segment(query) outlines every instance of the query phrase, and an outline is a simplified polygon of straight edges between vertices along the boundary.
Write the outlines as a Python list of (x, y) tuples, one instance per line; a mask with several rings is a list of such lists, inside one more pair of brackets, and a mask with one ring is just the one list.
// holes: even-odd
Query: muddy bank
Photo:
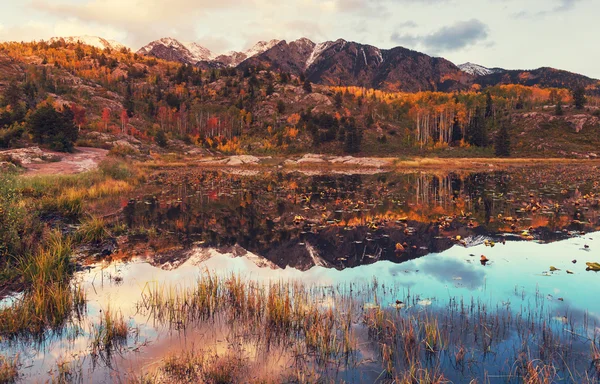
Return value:
[(107, 155), (108, 151), (104, 149), (97, 148), (77, 147), (74, 153), (64, 153), (41, 149), (38, 147), (31, 147), (27, 148), (15, 149), (0, 152), (0, 158), (6, 159), (6, 163), (21, 167), (25, 169), (25, 174), (29, 176), (44, 175), (75, 174), (90, 171), (96, 169), (98, 165)]

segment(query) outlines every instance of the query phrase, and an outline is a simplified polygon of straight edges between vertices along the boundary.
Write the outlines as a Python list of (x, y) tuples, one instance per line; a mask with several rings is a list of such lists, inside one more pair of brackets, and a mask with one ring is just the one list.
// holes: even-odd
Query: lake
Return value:
[[(97, 204), (98, 212), (112, 209), (122, 231), (100, 245), (78, 249), (76, 281), (86, 294), (86, 307), (59, 332), (48, 333), (41, 339), (1, 340), (5, 355), (20, 355), (25, 382), (66, 379), (77, 382), (179, 382), (182, 376), (213, 382), (229, 377), (232, 381), (265, 382), (517, 382), (545, 378), (550, 382), (598, 382), (600, 370), (600, 304), (596, 298), (600, 277), (588, 263), (600, 262), (600, 171), (593, 167), (569, 166), (534, 166), (500, 170), (462, 171), (355, 171), (349, 170), (226, 169), (165, 168), (153, 171), (142, 188)], [(104, 342), (111, 317), (124, 319), (128, 333), (117, 342)], [(19, 296), (4, 299), (4, 306)]]

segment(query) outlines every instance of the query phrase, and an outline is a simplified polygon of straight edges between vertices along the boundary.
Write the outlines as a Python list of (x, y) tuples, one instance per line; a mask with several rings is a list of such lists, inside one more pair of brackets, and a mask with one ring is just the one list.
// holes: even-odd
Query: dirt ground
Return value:
[[(78, 147), (74, 153), (69, 153), (49, 152), (53, 155), (60, 157), (62, 161), (54, 162), (35, 163), (27, 164), (27, 170), (26, 175), (31, 176), (42, 175), (65, 174), (75, 174), (84, 172), (95, 169), (98, 165), (108, 154), (107, 150), (96, 148)], [(44, 151), (45, 153), (50, 151)]]

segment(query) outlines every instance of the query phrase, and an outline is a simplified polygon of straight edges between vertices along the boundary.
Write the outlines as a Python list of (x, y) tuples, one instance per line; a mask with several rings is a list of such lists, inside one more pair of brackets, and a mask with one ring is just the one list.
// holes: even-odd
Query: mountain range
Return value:
[(126, 46), (116, 41), (102, 38), (97, 36), (92, 36), (84, 35), (82, 36), (58, 37), (53, 37), (48, 41), (51, 43), (62, 40), (66, 43), (78, 43), (78, 42), (101, 49), (107, 49), (105, 48), (120, 50), (127, 47)]
[(182, 42), (172, 38), (163, 38), (152, 42), (138, 50), (137, 53), (143, 55), (152, 56), (166, 60), (179, 62), (192, 65), (200, 65), (207, 68), (214, 67), (235, 67), (245, 60), (256, 55), (263, 53), (279, 43), (279, 40), (264, 41), (260, 41), (248, 50), (242, 52), (232, 51), (222, 54), (216, 55), (208, 49), (196, 43)]
[[(470, 62), (458, 65), (440, 57), (432, 57), (423, 53), (400, 47), (384, 49), (341, 39), (319, 43), (303, 38), (289, 42), (281, 40), (260, 41), (248, 50), (216, 54), (197, 43), (182, 42), (173, 38), (164, 38), (150, 42), (138, 50), (136, 54), (197, 66), (203, 69), (262, 67), (304, 76), (313, 83), (329, 85), (350, 85), (392, 91), (416, 92), (421, 91), (453, 91), (467, 89), (476, 84), (484, 87), (499, 84), (519, 84), (532, 86), (573, 88), (581, 86), (598, 88), (599, 81), (582, 75), (547, 67), (530, 70), (508, 70), (500, 68), (489, 68)], [(123, 49), (123, 44), (92, 36), (64, 37), (65, 42), (80, 42), (100, 48)]]

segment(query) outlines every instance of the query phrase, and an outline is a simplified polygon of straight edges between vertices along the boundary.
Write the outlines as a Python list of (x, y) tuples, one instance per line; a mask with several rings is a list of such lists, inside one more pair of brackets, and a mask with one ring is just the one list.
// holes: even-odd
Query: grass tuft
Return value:
[(7, 384), (15, 383), (19, 377), (18, 366), (19, 368), (19, 355), (13, 358), (9, 358), (0, 355), (0, 383)]
[(82, 222), (82, 223), (76, 234), (77, 239), (84, 242), (88, 242), (97, 243), (101, 242), (107, 238), (111, 236), (111, 234), (107, 227), (105, 220), (101, 218), (93, 216), (91, 216)]

